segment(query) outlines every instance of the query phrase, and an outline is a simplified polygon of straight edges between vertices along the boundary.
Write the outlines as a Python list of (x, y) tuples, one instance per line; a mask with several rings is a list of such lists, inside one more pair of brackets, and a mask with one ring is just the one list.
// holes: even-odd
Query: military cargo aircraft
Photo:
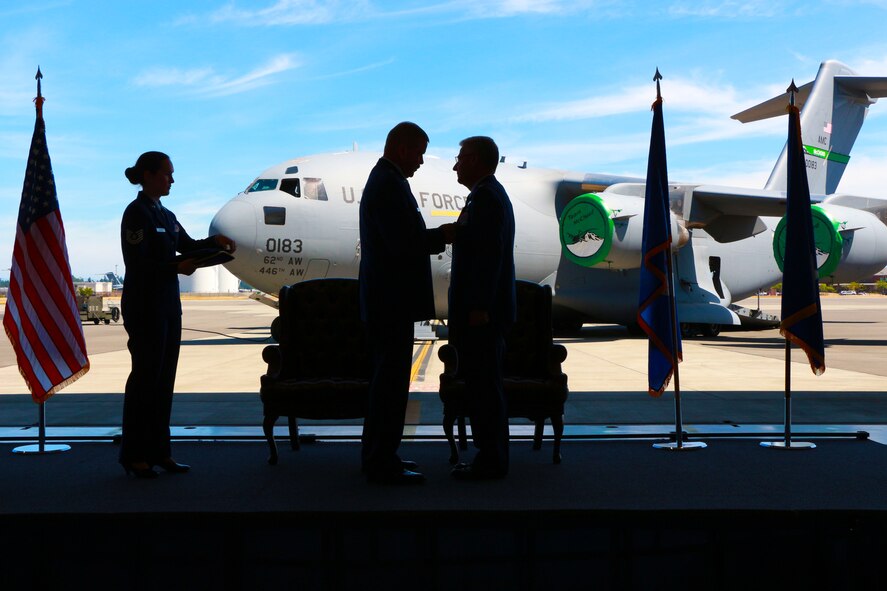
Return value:
[[(557, 329), (578, 328), (584, 322), (616, 323), (633, 327), (636, 320), (644, 202), (644, 179), (601, 174), (539, 169), (504, 161), (496, 173), (513, 201), (516, 224), (515, 255), (517, 278), (550, 285), (554, 294), (554, 319)], [(283, 285), (324, 277), (357, 277), (360, 257), (358, 206), (366, 177), (380, 154), (356, 151), (301, 157), (268, 168), (222, 208), (211, 222), (210, 232), (230, 235), (239, 244), (234, 260), (224, 266), (256, 289), (275, 295)], [(716, 335), (723, 326), (755, 323), (762, 317), (733, 303), (781, 281), (786, 179), (786, 154), (784, 149), (763, 189), (679, 183), (669, 184), (677, 312), (685, 334)], [(887, 77), (860, 77), (841, 62), (823, 61), (814, 81), (801, 86), (798, 96), (811, 195), (820, 278), (840, 283), (869, 277), (887, 265), (887, 199), (839, 194), (836, 190), (869, 107), (887, 94)], [(429, 228), (456, 219), (465, 202), (466, 190), (457, 184), (451, 162), (430, 157), (409, 182)], [(451, 256), (449, 251), (431, 257), (437, 316), (445, 320)], [(786, 114), (787, 93), (733, 116), (743, 123)]]

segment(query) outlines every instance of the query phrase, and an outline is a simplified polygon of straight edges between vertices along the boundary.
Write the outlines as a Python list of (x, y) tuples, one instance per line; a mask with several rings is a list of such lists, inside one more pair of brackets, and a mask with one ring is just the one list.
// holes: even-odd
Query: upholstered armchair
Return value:
[[(560, 445), (563, 433), (564, 404), (568, 396), (567, 377), (561, 370), (561, 364), (566, 358), (566, 348), (553, 342), (551, 318), (551, 287), (520, 280), (516, 284), (517, 306), (517, 320), (506, 339), (506, 348), (504, 360), (504, 388), (507, 406), (507, 413), (510, 418), (527, 418), (535, 423), (533, 449), (540, 450), (545, 420), (550, 419), (554, 434), (553, 462), (561, 463)], [(440, 376), (439, 396), (444, 406), (443, 428), (450, 446), (450, 463), (456, 464), (459, 455), (453, 431), (455, 421), (459, 420), (459, 448), (467, 450), (467, 443), (464, 419), (468, 414), (468, 403), (465, 383), (459, 372), (459, 351), (448, 343), (439, 349), (438, 356), (444, 363), (444, 371)]]
[(280, 292), (279, 307), (280, 333), (279, 344), (266, 347), (263, 351), (263, 359), (268, 365), (267, 373), (261, 376), (261, 397), (264, 413), (263, 429), (270, 448), (269, 464), (277, 464), (278, 454), (273, 433), (274, 424), (280, 416), (287, 416), (292, 450), (299, 450), (298, 418), (315, 419), (349, 419), (365, 417), (367, 395), (371, 373), (371, 367), (364, 326), (360, 319), (358, 281), (354, 279), (317, 279), (283, 287)]

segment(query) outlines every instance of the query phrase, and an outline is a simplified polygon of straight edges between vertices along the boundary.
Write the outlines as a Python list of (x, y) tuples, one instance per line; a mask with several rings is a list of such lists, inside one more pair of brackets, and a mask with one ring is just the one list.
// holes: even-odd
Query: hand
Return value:
[(236, 251), (236, 244), (234, 240), (224, 235), (219, 234), (212, 237), (216, 244), (225, 251), (229, 253), (232, 253)]
[(449, 224), (444, 224), (439, 227), (442, 231), (445, 244), (451, 244), (454, 242), (456, 235), (456, 224), (452, 223), (447, 223)]
[(194, 259), (186, 259), (181, 261), (177, 265), (177, 273), (190, 276), (198, 268), (193, 260)]

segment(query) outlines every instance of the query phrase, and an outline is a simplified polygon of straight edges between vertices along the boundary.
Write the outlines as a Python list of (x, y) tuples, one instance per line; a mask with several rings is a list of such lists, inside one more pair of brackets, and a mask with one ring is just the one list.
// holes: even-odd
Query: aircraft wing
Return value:
[[(711, 185), (699, 185), (692, 190), (692, 199), (689, 214), (686, 220), (688, 228), (702, 228), (718, 242), (731, 242), (759, 234), (768, 228), (759, 217), (780, 217), (784, 215), (786, 204), (786, 193), (781, 191), (741, 188)], [(823, 200), (825, 196), (811, 194), (811, 203), (817, 203)]]
[(882, 221), (887, 220), (887, 199), (874, 197), (866, 197), (843, 194), (835, 194), (827, 197), (824, 202), (828, 204), (832, 204), (866, 211), (873, 214)]

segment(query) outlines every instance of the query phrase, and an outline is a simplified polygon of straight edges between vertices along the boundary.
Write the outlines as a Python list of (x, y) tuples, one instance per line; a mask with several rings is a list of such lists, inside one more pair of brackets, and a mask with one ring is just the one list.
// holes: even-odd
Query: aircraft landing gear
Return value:
[(684, 339), (690, 339), (700, 335), (707, 338), (715, 338), (720, 334), (721, 328), (721, 324), (711, 324), (681, 323), (680, 327), (681, 333), (681, 337)]
[(720, 333), (722, 327), (718, 324), (702, 324), (700, 326), (703, 337), (712, 338), (717, 337)]

